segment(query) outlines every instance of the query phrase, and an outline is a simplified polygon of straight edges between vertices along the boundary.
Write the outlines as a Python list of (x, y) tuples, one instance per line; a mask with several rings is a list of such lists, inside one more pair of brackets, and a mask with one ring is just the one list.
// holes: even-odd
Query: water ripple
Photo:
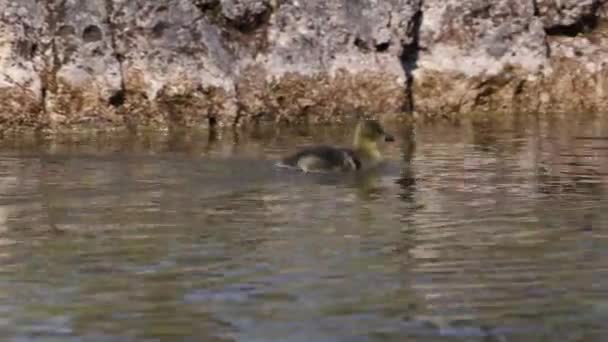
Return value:
[(413, 129), (396, 125), (389, 128), (401, 138), (396, 145), (386, 147), (387, 163), (377, 170), (356, 175), (305, 175), (273, 169), (273, 159), (309, 142), (346, 143), (349, 133), (329, 126), (313, 134), (300, 131), (287, 136), (272, 129), (214, 140), (195, 132), (149, 138), (100, 137), (90, 140), (80, 137), (80, 147), (62, 143), (13, 149), (18, 143), (0, 145), (0, 336), (5, 340), (80, 341), (184, 340), (229, 341), (546, 341), (600, 340), (607, 333), (604, 323), (608, 317), (608, 249), (606, 179), (608, 160), (604, 123), (596, 120), (573, 125), (555, 119), (513, 118), (451, 126), (417, 124)]

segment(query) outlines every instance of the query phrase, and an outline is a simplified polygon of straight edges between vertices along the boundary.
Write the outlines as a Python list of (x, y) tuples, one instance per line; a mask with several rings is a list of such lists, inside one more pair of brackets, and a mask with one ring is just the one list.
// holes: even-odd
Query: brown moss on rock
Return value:
[(538, 104), (536, 110), (541, 112), (596, 113), (608, 111), (608, 40), (605, 23), (601, 22), (594, 31), (587, 34), (570, 37), (561, 36), (557, 37), (548, 37), (548, 43), (552, 52), (546, 72), (539, 77), (533, 82), (528, 82), (522, 92), (528, 94), (528, 101)]
[(144, 128), (206, 127), (210, 124), (221, 126), (230, 126), (234, 124), (236, 113), (236, 109), (234, 105), (234, 97), (223, 89), (218, 87), (197, 85), (188, 83), (180, 84), (165, 83), (152, 98), (145, 90), (150, 87), (146, 85), (142, 73), (130, 73), (125, 85), (126, 89), (123, 104), (120, 108), (119, 112), (127, 126), (133, 130)]
[(53, 91), (48, 93), (46, 100), (46, 109), (49, 114), (51, 128), (87, 126), (98, 126), (113, 127), (121, 125), (122, 121), (120, 117), (117, 113), (115, 107), (110, 104), (109, 98), (103, 98), (103, 91), (97, 87), (94, 82), (77, 86), (72, 85), (66, 80), (59, 78), (54, 81)]
[(608, 111), (608, 64), (598, 70), (589, 70), (588, 66), (570, 58), (559, 57), (553, 59), (552, 63), (553, 69), (553, 73), (546, 77), (536, 84), (533, 85), (534, 91), (528, 91), (536, 96), (540, 102), (538, 110), (544, 112), (594, 113)]
[(156, 101), (150, 98), (148, 94), (145, 90), (147, 89), (143, 73), (135, 71), (125, 75), (124, 92), (124, 99), (123, 104), (118, 108), (118, 113), (123, 119), (125, 124), (129, 129), (134, 131), (143, 127), (160, 128), (167, 126), (166, 117), (159, 109)]
[(459, 114), (474, 112), (537, 113), (591, 113), (608, 111), (608, 66), (594, 72), (589, 65), (574, 59), (563, 57), (551, 58), (552, 69), (545, 72), (532, 75), (516, 68), (508, 68), (496, 75), (468, 77), (455, 73), (425, 71), (416, 76), (414, 90), (414, 102), (418, 113), (428, 116), (443, 116), (452, 117)]
[(150, 100), (145, 92), (129, 90), (130, 91), (125, 91), (125, 102), (118, 112), (122, 118), (127, 128), (132, 131), (136, 131), (143, 128), (151, 128), (158, 129), (166, 127), (167, 125), (165, 116), (161, 114), (155, 102)]
[[(422, 114), (430, 115), (453, 116), (474, 112), (562, 112), (566, 113), (601, 112), (608, 110), (606, 80), (608, 65), (606, 26), (598, 11), (598, 1), (565, 1), (559, 6), (550, 1), (522, 2), (511, 0), (489, 3), (472, 0), (463, 1), (449, 0), (431, 0), (424, 3), (424, 17), (420, 35), (420, 54), (412, 88), (415, 110)], [(437, 16), (446, 21), (436, 21)]]
[(259, 119), (270, 120), (277, 122), (321, 122), (340, 121), (358, 113), (388, 113), (401, 112), (406, 103), (405, 85), (399, 82), (397, 76), (373, 72), (352, 74), (344, 70), (339, 70), (334, 76), (323, 73), (310, 76), (293, 73), (288, 73), (279, 78), (267, 80), (263, 71), (259, 69), (249, 69), (238, 85), (238, 97), (240, 105), (241, 123)]
[(459, 113), (474, 112), (512, 112), (527, 111), (531, 108), (524, 108), (529, 105), (523, 100), (522, 86), (526, 83), (525, 74), (516, 69), (511, 68), (495, 75), (483, 75), (468, 77), (460, 73), (451, 73), (432, 71), (425, 71), (416, 75), (413, 90), (413, 97), (416, 111), (427, 116), (451, 116)]
[(13, 129), (26, 127), (31, 128), (41, 128), (46, 120), (44, 119), (43, 108), (41, 100), (28, 90), (23, 89), (16, 87), (11, 88), (0, 88), (0, 120), (0, 132)]
[(188, 128), (193, 127), (214, 125), (229, 126), (234, 123), (227, 114), (225, 110), (226, 104), (231, 102), (224, 90), (220, 88), (214, 87), (203, 88), (202, 86), (195, 89), (189, 89), (181, 93), (173, 94), (169, 93), (165, 93), (164, 88), (160, 93), (158, 99), (159, 107), (163, 114), (167, 117), (170, 127), (184, 127)]

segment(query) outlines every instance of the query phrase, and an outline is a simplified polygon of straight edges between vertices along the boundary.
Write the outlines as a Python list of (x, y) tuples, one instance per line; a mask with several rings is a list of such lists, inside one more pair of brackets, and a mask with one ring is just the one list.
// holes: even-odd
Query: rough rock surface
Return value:
[(88, 126), (168, 127), (219, 124), (227, 127), (260, 119), (283, 121), (336, 121), (357, 113), (393, 114), (414, 111), (428, 115), (455, 115), (479, 111), (528, 112), (607, 111), (608, 107), (608, 0), (304, 0), (48, 0), (0, 0), (0, 128), (21, 127), (50, 128)]
[(176, 1), (114, 0), (111, 21), (114, 28), (117, 57), (121, 62), (124, 86), (123, 103), (117, 103), (128, 126), (146, 125), (159, 126), (178, 125), (195, 125), (219, 118), (225, 122), (231, 122), (236, 114), (234, 79), (235, 55), (229, 51), (228, 41), (224, 39), (220, 28), (212, 23), (205, 13), (201, 11), (195, 2), (183, 0)]
[(534, 1), (520, 0), (485, 1), (479, 0), (448, 1), (440, 0), (426, 0), (423, 7), (424, 18), (421, 25), (419, 46), (420, 50), (414, 75), (415, 83), (412, 89), (416, 110), (423, 113), (445, 115), (476, 111), (536, 112), (573, 111), (608, 111), (605, 78), (608, 66), (605, 24), (602, 17), (604, 0), (538, 0)]
[(43, 110), (45, 62), (42, 54), (43, 46), (47, 41), (46, 14), (46, 9), (38, 5), (37, 1), (33, 0), (14, 1), (8, 0), (0, 0), (0, 31), (0, 131), (8, 127), (21, 126), (35, 127), (45, 121)]
[(82, 124), (92, 125), (119, 122), (110, 100), (121, 88), (122, 79), (120, 65), (115, 57), (113, 42), (113, 32), (109, 22), (109, 12), (111, 8), (106, 7), (104, 0), (83, 1), (49, 0), (47, 3), (48, 15), (47, 23), (51, 37), (46, 53), (49, 57), (47, 66), (45, 107), (49, 117), (50, 124), (54, 126)]
[(559, 1), (551, 0), (535, 0), (535, 9), (536, 13), (542, 20), (545, 27), (550, 30), (553, 30), (570, 26), (581, 26), (585, 25), (584, 21), (591, 19), (597, 14), (597, 10), (603, 1), (597, 0), (563, 0)]
[(423, 9), (424, 16), (421, 24), (418, 43), (420, 50), (414, 75), (415, 81), (413, 88), (416, 111), (433, 114), (488, 110), (509, 110), (518, 103), (513, 99), (520, 86), (522, 73), (534, 74), (540, 72), (547, 62), (547, 48), (541, 19), (535, 16), (532, 2), (524, 0), (508, 0), (492, 2), (481, 0), (426, 0)]
[(267, 114), (279, 120), (292, 120), (304, 117), (316, 121), (337, 120), (351, 113), (376, 112), (401, 112), (407, 104), (408, 99), (404, 88), (408, 78), (402, 66), (401, 59), (405, 46), (415, 41), (415, 18), (420, 8), (420, 0), (395, 0), (382, 2), (358, 0), (327, 1), (323, 0), (282, 2), (265, 25), (265, 48), (258, 50), (254, 59), (243, 61), (237, 84), (243, 110), (241, 114), (245, 119), (262, 114)]

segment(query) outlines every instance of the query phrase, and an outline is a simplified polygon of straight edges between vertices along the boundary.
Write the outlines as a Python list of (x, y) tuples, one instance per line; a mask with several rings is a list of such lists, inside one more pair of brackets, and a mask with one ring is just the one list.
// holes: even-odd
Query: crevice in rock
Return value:
[(242, 18), (238, 20), (233, 20), (226, 18), (227, 22), (229, 23), (239, 31), (246, 34), (248, 33), (252, 33), (258, 29), (267, 26), (269, 21), (272, 14), (272, 7), (266, 7), (266, 9), (260, 13), (248, 13)]
[(376, 43), (375, 48), (376, 52), (384, 52), (388, 50), (391, 44), (390, 42), (385, 42), (377, 44)]
[(38, 47), (37, 43), (32, 43), (27, 40), (23, 39), (25, 40), (18, 40), (15, 44), (15, 49), (18, 55), (24, 58), (24, 59), (31, 60), (35, 57)]
[(551, 58), (552, 54), (552, 51), (550, 43), (547, 35), (545, 35), (544, 40), (544, 42), (546, 50), (546, 56), (547, 58)]
[(245, 110), (244, 111), (244, 106), (242, 101), (242, 97), (241, 88), (237, 81), (236, 83), (235, 81), (234, 87), (234, 91), (236, 103), (236, 111), (234, 119), (233, 117), (232, 127), (235, 128), (239, 126), (241, 122), (241, 119), (243, 119)]
[(411, 26), (408, 31), (409, 31), (413, 38), (411, 42), (403, 45), (403, 50), (400, 59), (401, 64), (406, 76), (406, 92), (407, 102), (404, 107), (404, 112), (411, 113), (415, 111), (415, 103), (413, 91), (414, 83), (414, 71), (418, 68), (418, 64), (420, 48), (419, 44), (420, 30), (423, 18), (423, 1), (421, 0), (419, 4), (419, 8), (412, 18), (411, 22)]
[(124, 56), (118, 52), (118, 47), (117, 43), (116, 32), (117, 28), (115, 24), (112, 20), (112, 16), (115, 10), (113, 3), (114, 0), (106, 0), (106, 14), (107, 16), (106, 21), (108, 25), (110, 42), (113, 51), (113, 55), (117, 62), (119, 67), (120, 83), (120, 89), (113, 94), (108, 100), (108, 104), (116, 108), (123, 106), (127, 99), (127, 91), (125, 81), (125, 77), (124, 73), (123, 64)]
[(233, 18), (226, 17), (222, 11), (222, 3), (218, 0), (194, 0), (193, 4), (201, 13), (200, 17), (195, 20), (196, 21), (203, 19), (208, 23), (214, 25), (221, 33), (224, 42), (228, 42), (235, 41), (245, 46), (249, 46), (254, 51), (264, 52), (268, 47), (268, 36), (267, 32), (272, 16), (278, 5), (274, 8), (273, 4), (268, 4), (263, 11), (256, 13), (246, 11), (241, 17)]
[[(542, 18), (540, 12), (540, 11), (537, 0), (531, 0), (531, 2), (533, 9), (533, 16), (539, 18), (542, 23)], [(551, 55), (551, 48), (548, 39), (546, 29), (545, 31), (544, 42), (543, 42), (545, 46), (545, 57), (550, 59)]]
[(219, 0), (195, 0), (194, 5), (202, 12), (211, 12), (215, 14), (219, 14), (221, 11), (221, 5)]
[(42, 104), (42, 108), (43, 112), (46, 112), (46, 106), (44, 104), (46, 101), (47, 93), (47, 89), (45, 85), (43, 84), (41, 87), (41, 98), (43, 102)]
[(49, 94), (58, 92), (57, 75), (61, 66), (61, 62), (58, 49), (56, 42), (56, 36), (58, 32), (57, 25), (65, 15), (64, 13), (66, 0), (63, 0), (58, 2), (48, 1), (46, 4), (47, 17), (45, 22), (49, 23), (47, 34), (51, 37), (48, 41), (48, 45), (42, 47), (41, 51), (51, 50), (51, 54), (48, 60), (45, 57), (45, 65), (44, 70), (40, 72), (41, 88), (41, 99), (42, 103), (41, 108), (47, 119), (50, 114), (47, 102)]
[(211, 22), (221, 27), (227, 28), (231, 28), (243, 34), (250, 34), (255, 32), (259, 29), (266, 27), (269, 22), (273, 12), (273, 5), (267, 4), (263, 10), (256, 13), (246, 10), (241, 16), (234, 18), (227, 17), (222, 11), (222, 3), (218, 0), (195, 0), (194, 4), (209, 20)]
[(159, 21), (152, 29), (152, 34), (153, 38), (158, 39), (160, 39), (163, 35), (164, 31), (169, 28), (169, 26), (166, 22), (162, 21)]
[(353, 43), (358, 49), (364, 52), (369, 52), (370, 49), (367, 42), (363, 39), (361, 37), (357, 36), (354, 40)]
[(576, 22), (570, 25), (557, 25), (545, 28), (545, 31), (548, 36), (560, 36), (575, 37), (580, 34), (588, 33), (592, 31), (597, 27), (598, 23), (598, 17), (594, 14), (592, 14), (583, 16)]
[[(596, 1), (593, 6), (589, 14), (581, 16), (575, 23), (568, 25), (556, 25), (548, 27), (545, 27), (545, 31), (548, 36), (558, 36), (575, 37), (581, 34), (590, 33), (598, 27), (599, 23), (599, 19), (598, 12), (602, 3), (601, 1)], [(532, 1), (535, 7), (535, 15), (539, 16), (537, 5), (535, 0)]]
[(540, 15), (540, 13), (538, 5), (537, 0), (532, 0), (533, 11), (533, 15), (539, 17)]
[(217, 119), (215, 116), (209, 116), (208, 118), (208, 122), (209, 130), (213, 130), (217, 129), (218, 124)]
[(40, 101), (41, 101), (40, 105), (40, 109), (42, 113), (46, 118), (48, 114), (47, 105), (46, 107), (47, 91), (46, 82), (44, 77), (40, 77), (41, 81), (41, 97)]
[(114, 93), (108, 100), (109, 104), (116, 108), (120, 107), (124, 104), (126, 100), (126, 96), (125, 91), (122, 89), (115, 92)]

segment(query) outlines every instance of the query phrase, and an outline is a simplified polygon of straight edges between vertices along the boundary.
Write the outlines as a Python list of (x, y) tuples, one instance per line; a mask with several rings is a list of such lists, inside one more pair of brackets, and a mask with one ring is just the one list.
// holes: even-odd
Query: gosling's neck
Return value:
[(380, 162), (382, 159), (382, 155), (379, 149), (377, 142), (373, 140), (368, 139), (364, 137), (360, 136), (360, 134), (355, 134), (353, 145), (353, 150), (362, 158), (372, 162)]

